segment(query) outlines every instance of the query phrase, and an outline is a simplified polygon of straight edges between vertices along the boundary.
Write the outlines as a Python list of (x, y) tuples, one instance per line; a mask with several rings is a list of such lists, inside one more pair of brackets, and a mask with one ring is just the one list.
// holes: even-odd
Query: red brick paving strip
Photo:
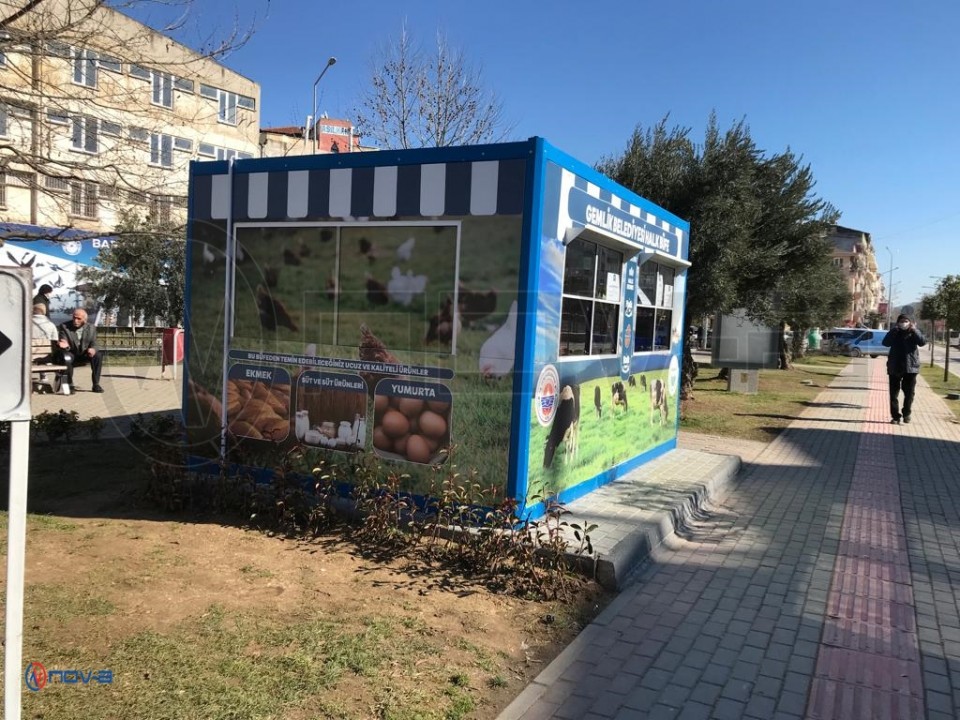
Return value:
[(843, 519), (840, 542), (828, 599), (824, 627), (806, 712), (808, 719), (835, 720), (923, 718), (923, 689), (914, 602), (893, 439), (893, 426), (889, 423), (885, 365), (874, 362), (867, 413)]

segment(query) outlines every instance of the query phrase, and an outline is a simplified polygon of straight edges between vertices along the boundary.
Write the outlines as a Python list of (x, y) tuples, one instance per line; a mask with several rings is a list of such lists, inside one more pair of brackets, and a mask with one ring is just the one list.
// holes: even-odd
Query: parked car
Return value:
[(858, 336), (851, 340), (846, 341), (843, 346), (848, 354), (854, 357), (861, 357), (865, 355), (875, 358), (881, 355), (889, 355), (889, 348), (883, 345), (882, 342), (888, 331), (884, 329), (876, 330), (863, 330)]
[(843, 346), (851, 342), (861, 335), (865, 330), (862, 328), (832, 328), (821, 333), (821, 349), (825, 352), (843, 352)]

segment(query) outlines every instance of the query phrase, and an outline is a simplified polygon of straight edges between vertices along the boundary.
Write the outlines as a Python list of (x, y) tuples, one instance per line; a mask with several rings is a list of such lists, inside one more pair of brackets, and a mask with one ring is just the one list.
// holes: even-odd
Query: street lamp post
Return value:
[(892, 298), (893, 276), (894, 269), (893, 264), (893, 254), (889, 247), (885, 245), (885, 248), (890, 255), (890, 259), (889, 282), (887, 294), (887, 328), (891, 328), (892, 306)]
[(312, 113), (308, 118), (307, 126), (305, 129), (305, 143), (310, 134), (310, 129), (314, 128), (313, 137), (313, 145), (311, 149), (311, 154), (316, 153), (316, 134), (315, 129), (317, 121), (317, 86), (327, 70), (337, 62), (336, 57), (330, 56), (322, 71), (313, 83), (313, 92), (311, 109)]

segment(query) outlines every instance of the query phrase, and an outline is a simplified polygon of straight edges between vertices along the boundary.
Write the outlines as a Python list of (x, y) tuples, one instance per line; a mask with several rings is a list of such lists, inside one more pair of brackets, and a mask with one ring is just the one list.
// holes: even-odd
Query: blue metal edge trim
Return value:
[(516, 344), (513, 383), (513, 408), (510, 430), (507, 493), (522, 506), (526, 498), (530, 425), (530, 404), (528, 399), (532, 396), (533, 380), (532, 376), (536, 341), (538, 287), (541, 243), (543, 201), (542, 194), (545, 170), (543, 159), (543, 140), (535, 137), (532, 162), (528, 162), (525, 182), (526, 208), (523, 218), (521, 244), (520, 284), (518, 296), (518, 330)]

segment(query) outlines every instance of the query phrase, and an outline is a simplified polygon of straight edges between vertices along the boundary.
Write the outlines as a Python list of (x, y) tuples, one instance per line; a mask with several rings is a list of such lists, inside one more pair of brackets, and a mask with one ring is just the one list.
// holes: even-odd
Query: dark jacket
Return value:
[(66, 339), (69, 344), (69, 351), (77, 358), (84, 356), (89, 348), (96, 347), (96, 327), (89, 322), (85, 323), (82, 329), (82, 335), (78, 342), (77, 332), (71, 319), (59, 325), (58, 330), (59, 339)]
[(45, 294), (39, 293), (33, 298), (32, 303), (33, 305), (42, 304), (45, 306), (46, 310), (45, 314), (49, 318), (50, 304), (50, 300)]
[(882, 344), (890, 348), (887, 363), (887, 372), (892, 375), (913, 374), (919, 373), (921, 363), (918, 348), (926, 344), (922, 333), (916, 328), (904, 331), (895, 326), (883, 337)]

